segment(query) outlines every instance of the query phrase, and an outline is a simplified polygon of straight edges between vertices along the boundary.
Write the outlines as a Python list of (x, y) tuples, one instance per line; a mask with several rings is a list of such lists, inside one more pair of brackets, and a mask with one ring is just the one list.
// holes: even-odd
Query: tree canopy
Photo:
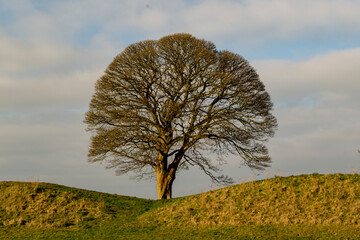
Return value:
[(156, 174), (158, 199), (171, 198), (172, 186), (177, 171), (192, 166), (198, 166), (216, 183), (229, 183), (232, 179), (218, 174), (219, 164), (225, 161), (228, 154), (238, 155), (242, 162), (250, 168), (259, 169), (269, 166), (270, 160), (265, 143), (273, 135), (277, 125), (276, 119), (272, 114), (272, 103), (269, 95), (254, 68), (240, 55), (227, 51), (218, 51), (213, 43), (187, 34), (173, 34), (157, 40), (147, 40), (132, 44), (117, 55), (105, 71), (104, 75), (98, 80), (84, 121), (88, 126), (87, 130), (92, 132), (91, 143), (88, 156), (90, 162), (106, 162), (108, 168), (114, 168), (117, 174), (136, 172), (140, 177), (149, 174)]

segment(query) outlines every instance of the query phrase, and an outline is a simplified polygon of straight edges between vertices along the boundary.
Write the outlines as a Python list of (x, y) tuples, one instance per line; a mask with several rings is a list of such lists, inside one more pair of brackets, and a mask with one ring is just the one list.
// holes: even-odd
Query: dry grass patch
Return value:
[(331, 175), (324, 175), (314, 174), (300, 176), (280, 177), (259, 181), (240, 184), (214, 191), (180, 199), (170, 204), (143, 215), (140, 221), (154, 221), (171, 225), (185, 225), (190, 223), (197, 225), (235, 225), (254, 224), (259, 225), (272, 224), (332, 224), (355, 225), (360, 226), (360, 176), (339, 174)]
[(60, 190), (50, 184), (32, 183), (20, 183), (2, 182), (0, 185), (0, 225), (7, 226), (22, 226), (36, 228), (41, 228), (64, 227), (77, 225), (82, 223), (100, 218), (106, 218), (107, 214), (104, 211), (104, 202), (94, 202), (84, 197), (79, 193), (73, 191)]

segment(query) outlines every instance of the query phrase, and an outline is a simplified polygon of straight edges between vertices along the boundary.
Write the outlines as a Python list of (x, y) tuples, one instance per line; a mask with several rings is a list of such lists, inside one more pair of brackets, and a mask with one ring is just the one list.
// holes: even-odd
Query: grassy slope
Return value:
[(88, 191), (50, 184), (37, 183), (39, 184), (4, 182), (0, 183), (0, 239), (8, 239), (152, 239), (188, 239), (262, 239), (297, 238), (303, 237), (307, 239), (340, 239), (346, 237), (355, 239), (360, 238), (360, 175), (320, 175), (314, 174), (283, 178), (281, 177), (236, 185), (206, 193), (164, 201), (155, 201)]
[(313, 224), (333, 224), (360, 225), (360, 177), (357, 175), (306, 175), (286, 178), (278, 177), (262, 181), (252, 182), (225, 188), (215, 191), (188, 197), (179, 202), (168, 205), (153, 212), (148, 213), (141, 218), (146, 219), (147, 215), (151, 221), (165, 222), (172, 225), (185, 224), (191, 223), (197, 225), (233, 225), (256, 224), (304, 224), (308, 223)]

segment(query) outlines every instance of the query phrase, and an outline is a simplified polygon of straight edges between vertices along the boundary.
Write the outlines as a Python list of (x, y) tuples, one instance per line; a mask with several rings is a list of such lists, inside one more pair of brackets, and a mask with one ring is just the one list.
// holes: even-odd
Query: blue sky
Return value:
[[(86, 155), (90, 137), (82, 122), (97, 80), (114, 57), (129, 44), (147, 39), (157, 39), (171, 33), (186, 32), (213, 42), (220, 49), (228, 49), (245, 57), (257, 70), (275, 104), (274, 113), (279, 122), (279, 129), (268, 145), (273, 162), (266, 174), (259, 172), (257, 178), (275, 174), (290, 175), (315, 172), (326, 173), (360, 171), (360, 155), (356, 152), (360, 147), (360, 15), (360, 1), (350, 0), (214, 0), (192, 1), (180, 0), (114, 1), (87, 0), (69, 1), (16, 0), (10, 1), (0, 0), (0, 180), (24, 180), (33, 179), (100, 191), (149, 198), (156, 198), (154, 181), (131, 181), (131, 175), (114, 176), (114, 171), (104, 169), (104, 165), (87, 163)], [(187, 195), (209, 190), (213, 187), (209, 179), (196, 168), (178, 175), (174, 188), (174, 196)], [(237, 182), (248, 180), (253, 171), (241, 165), (241, 160), (230, 156), (223, 173), (232, 176)]]

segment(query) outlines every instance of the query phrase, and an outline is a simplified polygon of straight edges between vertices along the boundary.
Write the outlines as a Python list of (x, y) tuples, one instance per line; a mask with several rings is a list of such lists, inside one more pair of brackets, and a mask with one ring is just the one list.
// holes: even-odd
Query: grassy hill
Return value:
[(108, 194), (43, 183), (0, 182), (0, 239), (191, 239), (287, 239), (291, 238), (314, 239), (360, 239), (360, 176), (339, 174), (327, 175), (312, 174), (299, 176), (281, 177), (235, 185), (217, 190), (187, 197), (157, 201)]

